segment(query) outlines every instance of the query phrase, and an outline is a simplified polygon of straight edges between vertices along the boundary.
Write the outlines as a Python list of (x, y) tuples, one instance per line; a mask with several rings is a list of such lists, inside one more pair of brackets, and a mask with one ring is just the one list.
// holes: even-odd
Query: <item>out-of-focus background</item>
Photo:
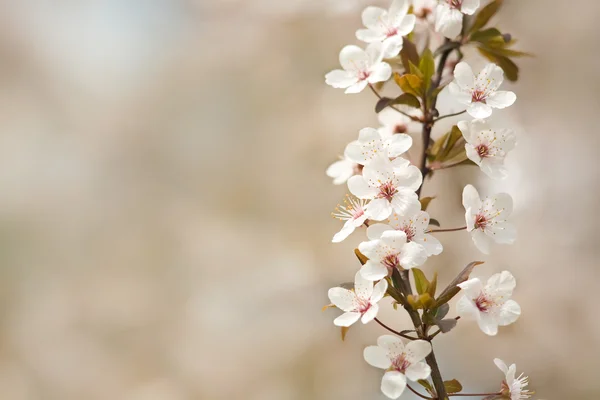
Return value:
[[(323, 172), (363, 126), (377, 126), (373, 94), (347, 95), (324, 84), (324, 73), (338, 67), (337, 54), (342, 46), (353, 42), (364, 0), (94, 0), (12, 1), (0, 3), (0, 398), (10, 400), (217, 400), (384, 399), (378, 390), (381, 372), (363, 362), (362, 347), (374, 343), (382, 329), (373, 324), (352, 327), (344, 343), (332, 323), (337, 311), (321, 311), (329, 287), (350, 280), (359, 267), (352, 251), (365, 233), (356, 233), (341, 245), (329, 243), (341, 224), (328, 216), (346, 188), (333, 186)], [(545, 399), (599, 399), (600, 327), (595, 298), (598, 288), (597, 204), (600, 200), (597, 123), (600, 106), (600, 58), (597, 51), (599, 3), (588, 1), (506, 0), (498, 25), (519, 39), (519, 48), (537, 55), (520, 61), (521, 81), (505, 85), (519, 95), (514, 107), (494, 113), (494, 122), (516, 128), (520, 145), (509, 157), (510, 178), (493, 184), (474, 168), (442, 171), (426, 184), (425, 195), (439, 195), (429, 211), (446, 226), (459, 226), (463, 217), (459, 192), (471, 181), (484, 193), (506, 189), (515, 199), (519, 240), (514, 246), (496, 247), (476, 273), (483, 278), (509, 267), (519, 281), (515, 296), (523, 308), (522, 318), (493, 338), (483, 335), (474, 323), (462, 322), (451, 334), (437, 338), (435, 348), (445, 377), (459, 379), (469, 391), (498, 390), (502, 376), (491, 361), (495, 356), (514, 363), (531, 377), (531, 386)], [(482, 258), (465, 232), (440, 236), (446, 251), (426, 264), (425, 271), (438, 270), (446, 282), (469, 261)], [(410, 326), (401, 313), (387, 306), (380, 317), (398, 329)]]

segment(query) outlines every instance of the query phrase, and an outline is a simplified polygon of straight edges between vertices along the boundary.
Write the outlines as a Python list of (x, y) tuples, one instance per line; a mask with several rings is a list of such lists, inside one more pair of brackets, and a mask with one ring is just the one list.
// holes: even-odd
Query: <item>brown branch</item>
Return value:
[(380, 321), (379, 319), (375, 318), (374, 320), (380, 325), (387, 330), (397, 335), (410, 340), (416, 340), (419, 339), (405, 334), (401, 332), (395, 330), (389, 327)]
[(434, 229), (426, 231), (425, 233), (434, 233), (447, 232), (451, 232), (465, 230), (468, 228), (465, 225), (464, 227), (448, 229)]
[(458, 396), (475, 397), (490, 396), (495, 395), (499, 395), (503, 394), (501, 392), (497, 392), (495, 393), (457, 393), (449, 394), (449, 396)]
[(407, 383), (407, 387), (416, 395), (421, 398), (426, 399), (433, 400), (433, 398), (426, 396), (420, 393), (413, 388), (408, 384)]

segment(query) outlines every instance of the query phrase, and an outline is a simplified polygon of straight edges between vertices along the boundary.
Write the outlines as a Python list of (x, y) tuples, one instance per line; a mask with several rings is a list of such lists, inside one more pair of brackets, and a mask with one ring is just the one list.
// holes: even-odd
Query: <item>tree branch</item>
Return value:
[(374, 318), (375, 321), (384, 328), (389, 331), (397, 335), (410, 340), (416, 340), (419, 339), (405, 334), (401, 332), (395, 330), (389, 327), (383, 323), (377, 318)]

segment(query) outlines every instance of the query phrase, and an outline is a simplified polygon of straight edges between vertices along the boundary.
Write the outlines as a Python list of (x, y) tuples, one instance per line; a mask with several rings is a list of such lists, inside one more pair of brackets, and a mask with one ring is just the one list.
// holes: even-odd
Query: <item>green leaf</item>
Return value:
[(449, 302), (455, 295), (459, 293), (461, 289), (457, 285), (464, 282), (469, 279), (471, 273), (475, 266), (482, 264), (484, 263), (480, 261), (476, 261), (468, 264), (457, 276), (444, 290), (436, 300), (436, 305), (440, 306)]
[(391, 105), (395, 105), (399, 104), (408, 106), (414, 108), (418, 108), (422, 107), (417, 97), (408, 93), (403, 93), (392, 101)]
[(451, 130), (448, 136), (445, 144), (443, 149), (436, 158), (437, 161), (445, 161), (449, 154), (453, 149), (458, 140), (463, 137), (462, 133), (459, 129), (457, 125), (454, 125)]
[(462, 386), (458, 380), (454, 379), (448, 381), (444, 381), (444, 385), (448, 394), (458, 393), (459, 392), (463, 390)]
[(417, 291), (420, 295), (426, 293), (428, 290), (430, 283), (427, 279), (424, 273), (420, 269), (416, 268), (412, 268), (413, 275), (415, 280), (415, 286), (417, 290)]
[(429, 285), (427, 291), (432, 298), (434, 299), (437, 286), (438, 273), (436, 272), (434, 272), (434, 276)]
[(419, 60), (419, 56), (418, 51), (414, 43), (406, 38), (403, 41), (402, 48), (400, 52), (400, 56), (406, 73), (410, 71), (410, 62), (418, 66)]
[(418, 380), (418, 383), (425, 388), (428, 393), (433, 396), (435, 393), (434, 389), (430, 383), (426, 380), (420, 379), (422, 380)]
[(431, 83), (431, 79), (435, 72), (435, 64), (432, 52), (428, 47), (424, 52), (419, 63), (419, 70), (421, 71), (425, 85), (425, 90), (429, 90)]
[(378, 113), (389, 106), (393, 100), (393, 99), (387, 97), (383, 97), (376, 103), (375, 108), (375, 112)]
[(512, 81), (516, 81), (518, 78), (519, 69), (517, 65), (511, 60), (507, 57), (497, 53), (493, 50), (488, 48), (478, 47), (479, 52), (485, 57), (491, 61), (495, 63), (502, 68), (508, 80)]
[(494, 28), (489, 28), (487, 29), (478, 31), (471, 34), (470, 39), (471, 41), (475, 41), (483, 43), (490, 39), (498, 36), (502, 37), (502, 34), (498, 29)]
[(411, 94), (417, 97), (421, 96), (423, 92), (423, 80), (419, 76), (412, 74), (408, 74), (400, 75), (396, 72), (394, 75), (394, 80), (402, 90), (405, 93)]
[(445, 304), (444, 304), (435, 309), (434, 316), (434, 318), (438, 320), (442, 320), (447, 314), (449, 311), (450, 307), (447, 303)]
[(348, 331), (351, 328), (349, 327), (341, 327), (341, 337), (342, 341), (345, 341), (346, 335)]
[(503, 2), (503, 0), (494, 0), (480, 11), (475, 18), (473, 25), (470, 28), (468, 33), (470, 34), (479, 30), (487, 24), (492, 17), (496, 14)]
[(437, 219), (431, 218), (430, 219), (429, 225), (431, 225), (439, 227), (441, 226), (440, 222)]
[(410, 61), (409, 60), (410, 71), (409, 71), (410, 73), (418, 76), (423, 79), (424, 75), (423, 74), (417, 65), (414, 64)]
[(461, 43), (457, 41), (451, 41), (449, 42), (444, 44), (437, 48), (434, 53), (434, 57), (436, 57), (449, 50), (452, 50), (460, 47)]
[(363, 265), (368, 261), (368, 258), (361, 253), (358, 249), (357, 247), (354, 251), (362, 266)]
[(421, 208), (425, 212), (428, 207), (430, 203), (435, 197), (424, 197), (420, 199), (421, 207)]

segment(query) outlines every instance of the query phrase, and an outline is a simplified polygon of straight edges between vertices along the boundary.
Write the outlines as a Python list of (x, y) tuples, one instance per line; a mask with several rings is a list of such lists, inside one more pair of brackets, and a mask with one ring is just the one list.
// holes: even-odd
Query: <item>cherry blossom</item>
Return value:
[(453, 39), (460, 35), (462, 30), (463, 20), (463, 15), (473, 15), (480, 5), (480, 0), (440, 0), (436, 10), (436, 19), (435, 30), (439, 32), (449, 39)]
[[(419, 211), (412, 215), (403, 217), (395, 214), (389, 219), (389, 224), (393, 229), (402, 231), (406, 233), (408, 242), (413, 242), (419, 244), (425, 248), (428, 256), (439, 255), (443, 250), (442, 244), (433, 235), (426, 233), (429, 225), (430, 217), (428, 213), (424, 211)], [(373, 227), (377, 225), (372, 225)]]
[(501, 359), (495, 358), (494, 362), (499, 369), (505, 374), (505, 379), (502, 383), (501, 392), (503, 396), (507, 396), (508, 399), (513, 400), (522, 400), (530, 398), (534, 393), (531, 391), (525, 389), (529, 382), (529, 378), (522, 373), (517, 379), (516, 376), (516, 364), (512, 364), (509, 368)]
[(373, 229), (367, 229), (367, 237), (371, 240), (360, 243), (358, 248), (361, 253), (368, 258), (367, 262), (363, 265), (360, 271), (364, 278), (370, 280), (378, 280), (390, 275), (394, 268), (403, 269), (409, 269), (422, 265), (427, 259), (427, 252), (423, 246), (414, 242), (407, 242), (407, 237), (406, 233), (392, 229), (383, 230), (380, 226)]
[(521, 308), (515, 301), (510, 299), (513, 291), (516, 285), (516, 281), (512, 274), (506, 270), (490, 277), (484, 287), (483, 284), (479, 278), (470, 279), (458, 285), (462, 290), (464, 294), (457, 303), (457, 313), (461, 316), (470, 316), (476, 319), (481, 330), (486, 334), (492, 336), (496, 335), (498, 331), (498, 326), (505, 326), (513, 323), (517, 320), (521, 313)]
[(513, 205), (511, 196), (504, 193), (499, 193), (492, 197), (488, 197), (481, 200), (477, 191), (472, 185), (466, 185), (463, 191), (463, 205), (466, 211), (465, 216), (467, 227), (467, 231), (471, 233), (472, 239), (477, 248), (485, 254), (489, 254), (491, 244), (494, 242), (502, 244), (512, 244), (516, 239), (516, 230), (513, 225), (508, 223), (505, 219), (512, 213)]
[(339, 160), (333, 163), (328, 167), (326, 171), (326, 175), (332, 178), (335, 185), (338, 185), (346, 183), (348, 179), (352, 176), (356, 174), (360, 171), (359, 165), (348, 157), (348, 150), (351, 145), (357, 141), (353, 141), (347, 145), (344, 151), (344, 156)]
[[(389, 138), (396, 134), (408, 134), (412, 132), (421, 132), (422, 126), (421, 124), (402, 114), (391, 108), (386, 108), (379, 113), (378, 118), (379, 122), (382, 126), (378, 130), (382, 138)], [(410, 107), (400, 105), (399, 108), (410, 115), (418, 117), (422, 115), (421, 111)]]
[(449, 84), (449, 92), (455, 97), (458, 102), (467, 106), (467, 111), (472, 117), (481, 119), (489, 117), (492, 113), (492, 108), (503, 109), (513, 104), (516, 100), (516, 96), (513, 92), (507, 91), (497, 91), (503, 81), (504, 74), (502, 69), (495, 64), (488, 64), (475, 76), (470, 66), (465, 62), (459, 62), (454, 69), (454, 81)]
[(398, 157), (392, 161), (381, 155), (372, 159), (370, 163), (364, 167), (362, 175), (355, 175), (348, 180), (348, 187), (351, 193), (358, 198), (372, 200), (368, 205), (366, 212), (368, 218), (379, 221), (388, 218), (394, 211), (400, 215), (408, 215), (414, 213), (420, 209), (418, 197), (415, 192), (422, 183), (422, 176), (420, 170), (404, 159)]
[(367, 7), (362, 14), (362, 19), (363, 25), (368, 29), (361, 29), (356, 32), (356, 37), (360, 40), (369, 43), (380, 42), (383, 46), (385, 58), (390, 58), (398, 55), (402, 47), (403, 41), (402, 37), (408, 34), (414, 29), (416, 18), (413, 14), (407, 15), (409, 4), (408, 0), (394, 0), (388, 11), (378, 7)]
[(470, 122), (462, 121), (458, 122), (458, 127), (461, 131), (467, 143), (465, 145), (467, 157), (479, 166), (484, 173), (491, 178), (496, 179), (502, 179), (506, 177), (507, 173), (504, 162), (507, 153), (515, 147), (516, 143), (516, 135), (512, 129), (493, 129), (483, 120), (474, 120)]
[(338, 205), (332, 215), (340, 220), (346, 221), (340, 231), (334, 235), (332, 242), (337, 243), (342, 241), (348, 237), (357, 228), (364, 224), (367, 219), (365, 212), (367, 202), (366, 200), (358, 199), (347, 195), (343, 205)]
[(423, 360), (431, 353), (432, 349), (431, 344), (424, 340), (417, 340), (411, 341), (405, 345), (401, 339), (390, 335), (383, 335), (378, 338), (376, 346), (369, 346), (365, 348), (363, 354), (365, 361), (374, 367), (382, 369), (386, 371), (382, 379), (381, 386), (382, 392), (388, 397), (392, 399), (396, 399), (401, 396), (405, 389), (407, 384), (407, 378), (413, 381), (417, 381), (421, 379), (427, 379), (431, 373), (431, 368)]
[(382, 61), (383, 57), (383, 50), (381, 42), (373, 42), (364, 50), (357, 46), (353, 45), (344, 46), (339, 55), (339, 59), (343, 70), (336, 70), (329, 72), (326, 76), (326, 83), (335, 88), (344, 88), (346, 93), (359, 93), (369, 84), (388, 80), (391, 76), (392, 71), (390, 65)]
[(347, 150), (348, 158), (354, 162), (363, 165), (368, 165), (373, 158), (380, 155), (389, 158), (394, 158), (399, 156), (406, 152), (412, 145), (412, 139), (409, 135), (403, 134), (397, 134), (387, 138), (383, 138), (379, 131), (373, 128), (364, 128), (359, 133), (359, 139), (348, 145)]
[(363, 324), (370, 322), (376, 317), (379, 307), (377, 303), (383, 298), (387, 290), (388, 285), (386, 280), (380, 280), (377, 284), (362, 277), (359, 271), (355, 275), (354, 291), (339, 287), (331, 288), (328, 292), (328, 297), (333, 304), (345, 313), (338, 317), (334, 321), (334, 325), (347, 327), (353, 324), (360, 319)]

